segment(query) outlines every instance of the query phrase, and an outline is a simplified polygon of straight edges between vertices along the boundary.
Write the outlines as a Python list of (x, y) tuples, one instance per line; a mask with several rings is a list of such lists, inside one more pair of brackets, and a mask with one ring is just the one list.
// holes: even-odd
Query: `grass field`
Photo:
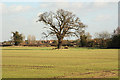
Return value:
[(3, 47), (2, 50), (2, 63), (3, 61), (2, 68), (2, 77), (5, 78), (117, 78), (118, 72), (118, 49), (96, 49), (78, 48), (70, 48), (67, 50), (52, 50), (51, 47), (45, 47), (47, 48), (41, 47)]

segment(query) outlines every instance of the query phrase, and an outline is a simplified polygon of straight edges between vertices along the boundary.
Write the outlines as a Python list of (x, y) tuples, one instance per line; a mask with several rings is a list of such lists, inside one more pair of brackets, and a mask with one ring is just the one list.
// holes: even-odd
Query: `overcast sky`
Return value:
[(0, 6), (2, 6), (2, 41), (6, 40), (10, 40), (12, 30), (13, 31), (18, 31), (23, 34), (24, 34), (26, 38), (29, 35), (35, 35), (37, 40), (43, 39), (40, 37), (42, 37), (41, 33), (47, 30), (43, 29), (43, 28), (45, 25), (41, 23), (38, 23), (36, 22), (38, 18), (39, 14), (40, 14), (47, 11), (47, 12), (51, 11), (55, 12), (56, 10), (61, 9), (67, 10), (74, 13), (74, 14), (80, 18), (82, 22), (88, 26), (86, 29), (87, 32), (91, 32), (90, 33), (94, 38), (94, 34), (97, 32), (107, 31), (110, 33), (112, 33), (114, 29), (116, 29), (118, 25), (118, 3), (116, 2), (3, 2), (5, 3), (0, 3)]

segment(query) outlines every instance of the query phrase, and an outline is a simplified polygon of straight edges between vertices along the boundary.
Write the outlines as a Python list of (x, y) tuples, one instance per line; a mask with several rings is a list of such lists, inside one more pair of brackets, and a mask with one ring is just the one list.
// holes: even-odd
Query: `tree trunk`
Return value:
[(18, 42), (15, 42), (15, 46), (18, 46)]
[(83, 36), (80, 36), (80, 44), (79, 48), (80, 46), (83, 47)]
[(57, 48), (60, 49), (61, 49), (62, 45), (62, 41), (64, 41), (62, 39), (58, 39), (58, 44)]

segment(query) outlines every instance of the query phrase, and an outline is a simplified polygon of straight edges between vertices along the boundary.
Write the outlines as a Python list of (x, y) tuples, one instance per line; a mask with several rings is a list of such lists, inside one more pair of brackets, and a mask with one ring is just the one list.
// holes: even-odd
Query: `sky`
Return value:
[[(110, 33), (112, 33), (114, 29), (116, 29), (118, 26), (118, 3), (116, 2), (94, 2), (91, 0), (91, 2), (76, 2), (72, 0), (71, 1), (61, 2), (53, 2), (49, 2), (45, 1), (47, 2), (5, 2), (0, 3), (0, 6), (2, 6), (2, 40), (0, 40), (1, 41), (6, 41), (11, 39), (11, 32), (18, 31), (24, 35), (26, 37), (29, 35), (33, 35), (35, 36), (37, 40), (39, 40), (43, 39), (42, 36), (42, 32), (46, 32), (46, 30), (42, 28), (46, 26), (46, 25), (42, 23), (38, 23), (36, 22), (38, 19), (39, 14), (46, 12), (52, 11), (55, 12), (57, 11), (55, 10), (62, 9), (72, 12), (78, 17), (79, 17), (82, 22), (89, 27), (86, 28), (86, 32), (90, 32), (90, 33), (94, 38), (94, 34), (97, 32), (107, 31)], [(75, 38), (70, 38), (73, 39)]]

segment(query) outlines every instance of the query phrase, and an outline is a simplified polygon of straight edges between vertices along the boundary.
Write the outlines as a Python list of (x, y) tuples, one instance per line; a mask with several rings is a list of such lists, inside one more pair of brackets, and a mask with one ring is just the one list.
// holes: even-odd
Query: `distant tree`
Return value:
[(81, 27), (76, 30), (75, 35), (78, 39), (79, 41), (78, 45), (79, 47), (83, 47), (87, 46), (87, 39), (88, 41), (91, 37), (90, 33), (85, 33), (85, 28), (88, 26), (84, 26), (84, 27), (81, 28)]
[(116, 35), (115, 34), (112, 38), (112, 42), (111, 40), (109, 44), (110, 46), (108, 47), (115, 48), (120, 48), (120, 34)]
[(118, 27), (115, 31), (114, 29), (114, 34), (112, 36), (111, 40), (108, 44), (108, 47), (115, 48), (120, 48), (120, 27)]
[(114, 35), (119, 35), (120, 33), (120, 25), (119, 28), (118, 26), (116, 30), (114, 30)]
[(108, 31), (102, 31), (104, 32), (96, 33), (95, 32), (95, 37), (101, 39), (109, 39), (111, 37), (110, 33), (106, 32)]
[(35, 36), (33, 35), (28, 35), (27, 39), (29, 44), (34, 44), (36, 40)]
[(35, 44), (36, 40), (36, 38), (33, 34), (32, 36), (32, 43)]
[(30, 44), (32, 40), (32, 39), (31, 35), (28, 35), (27, 40), (28, 40), (28, 44)]
[(87, 43), (87, 36), (85, 35), (81, 35), (80, 37), (80, 41), (81, 47), (86, 47)]
[(20, 35), (18, 31), (14, 32), (12, 32), (13, 36), (12, 35), (12, 40), (13, 40), (15, 45), (17, 46), (23, 41), (23, 37), (21, 33)]
[(55, 44), (57, 44), (57, 41), (55, 40), (52, 42)]
[(92, 39), (92, 35), (88, 32), (85, 33), (85, 34), (87, 38), (87, 41), (90, 41)]
[(57, 41), (55, 39), (52, 44), (55, 44), (53, 45), (57, 46)]
[(22, 34), (23, 40), (24, 42), (25, 40), (25, 35)]
[(107, 44), (109, 40), (107, 40), (111, 38), (110, 32), (109, 34), (107, 31), (102, 31), (104, 32), (96, 33), (95, 32), (96, 39), (99, 39), (99, 47), (102, 48), (106, 48), (107, 46)]
[(50, 36), (56, 36), (57, 38), (58, 43), (57, 48), (60, 49), (62, 45), (62, 40), (63, 42), (64, 37), (68, 37), (69, 36), (74, 35), (75, 31), (79, 28), (83, 28), (86, 26), (80, 21), (81, 20), (77, 17), (71, 12), (61, 9), (58, 9), (56, 13), (50, 12), (46, 12), (42, 14), (40, 14), (38, 22), (42, 22), (46, 24), (47, 25), (49, 26), (45, 28), (49, 29), (48, 30), (47, 33), (48, 31), (47, 37)]

